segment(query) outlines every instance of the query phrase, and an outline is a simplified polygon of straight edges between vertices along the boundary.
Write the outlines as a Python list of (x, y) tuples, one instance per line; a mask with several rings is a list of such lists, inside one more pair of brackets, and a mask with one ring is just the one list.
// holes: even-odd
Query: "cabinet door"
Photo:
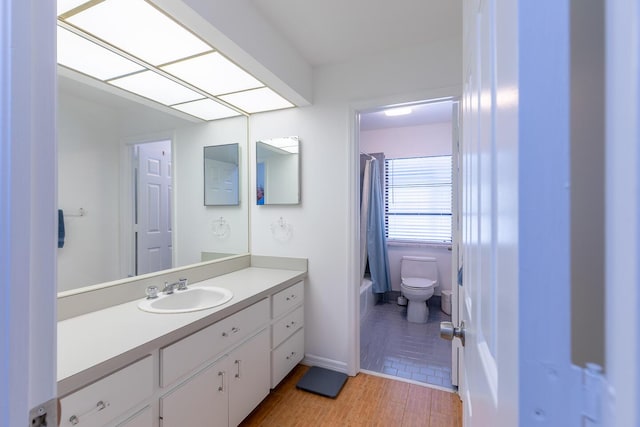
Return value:
[(184, 427), (188, 426), (209, 427), (228, 427), (228, 381), (226, 369), (227, 357), (224, 357), (178, 386), (160, 399), (161, 427)]
[(230, 368), (229, 377), (230, 386), (229, 409), (229, 426), (235, 427), (269, 394), (270, 380), (269, 370), (270, 366), (269, 330), (265, 329), (254, 337), (229, 354), (228, 364)]
[(136, 414), (120, 424), (117, 425), (117, 427), (153, 427), (153, 418), (151, 409), (148, 405), (147, 407), (137, 413)]

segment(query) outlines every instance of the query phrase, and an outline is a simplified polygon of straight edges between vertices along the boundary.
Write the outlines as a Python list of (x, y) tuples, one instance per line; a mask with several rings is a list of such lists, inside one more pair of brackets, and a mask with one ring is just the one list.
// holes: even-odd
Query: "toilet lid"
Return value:
[(405, 287), (412, 288), (418, 288), (416, 289), (433, 287), (435, 285), (436, 281), (424, 278), (403, 278), (402, 283)]

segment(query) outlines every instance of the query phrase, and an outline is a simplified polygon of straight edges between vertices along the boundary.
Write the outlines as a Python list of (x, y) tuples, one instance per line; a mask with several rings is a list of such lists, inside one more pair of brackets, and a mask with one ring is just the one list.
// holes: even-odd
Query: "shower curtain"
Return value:
[[(361, 272), (364, 273), (364, 267), (368, 257), (371, 274), (372, 288), (373, 293), (381, 294), (391, 290), (390, 272), (386, 242), (384, 218), (383, 179), (384, 158), (382, 153), (377, 153), (374, 158), (366, 161), (364, 170), (361, 212), (361, 231), (366, 223), (366, 234), (361, 232)], [(366, 236), (366, 250), (362, 250), (364, 237)]]

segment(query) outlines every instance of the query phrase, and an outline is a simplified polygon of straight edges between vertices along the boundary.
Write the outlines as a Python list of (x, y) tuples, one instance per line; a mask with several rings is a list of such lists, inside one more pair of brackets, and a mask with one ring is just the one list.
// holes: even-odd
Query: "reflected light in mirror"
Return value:
[(291, 103), (279, 95), (269, 88), (262, 88), (240, 92), (222, 96), (219, 98), (225, 101), (237, 106), (243, 110), (251, 114), (252, 113), (294, 107)]
[(219, 103), (209, 99), (202, 99), (195, 101), (174, 105), (173, 108), (200, 118), (204, 120), (213, 120), (241, 115), (236, 111), (226, 107)]
[(162, 67), (160, 68), (184, 81), (202, 89), (212, 95), (218, 95), (265, 86), (262, 83), (217, 52), (214, 52), (191, 58)]
[(133, 73), (145, 69), (138, 64), (73, 33), (72, 32), (59, 26), (57, 28), (57, 47), (58, 63), (70, 68), (100, 79), (105, 80), (123, 75)]
[(109, 83), (121, 88), (166, 105), (171, 105), (195, 100), (204, 98), (204, 96), (173, 81), (152, 71), (144, 71), (139, 73), (108, 81)]

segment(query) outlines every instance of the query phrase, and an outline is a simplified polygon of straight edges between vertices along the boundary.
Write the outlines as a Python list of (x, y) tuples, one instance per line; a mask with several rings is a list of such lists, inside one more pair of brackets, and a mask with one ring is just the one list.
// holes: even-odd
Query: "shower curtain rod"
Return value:
[(375, 159), (375, 157), (367, 153), (361, 152), (359, 153), (362, 155), (368, 156), (371, 159)]

